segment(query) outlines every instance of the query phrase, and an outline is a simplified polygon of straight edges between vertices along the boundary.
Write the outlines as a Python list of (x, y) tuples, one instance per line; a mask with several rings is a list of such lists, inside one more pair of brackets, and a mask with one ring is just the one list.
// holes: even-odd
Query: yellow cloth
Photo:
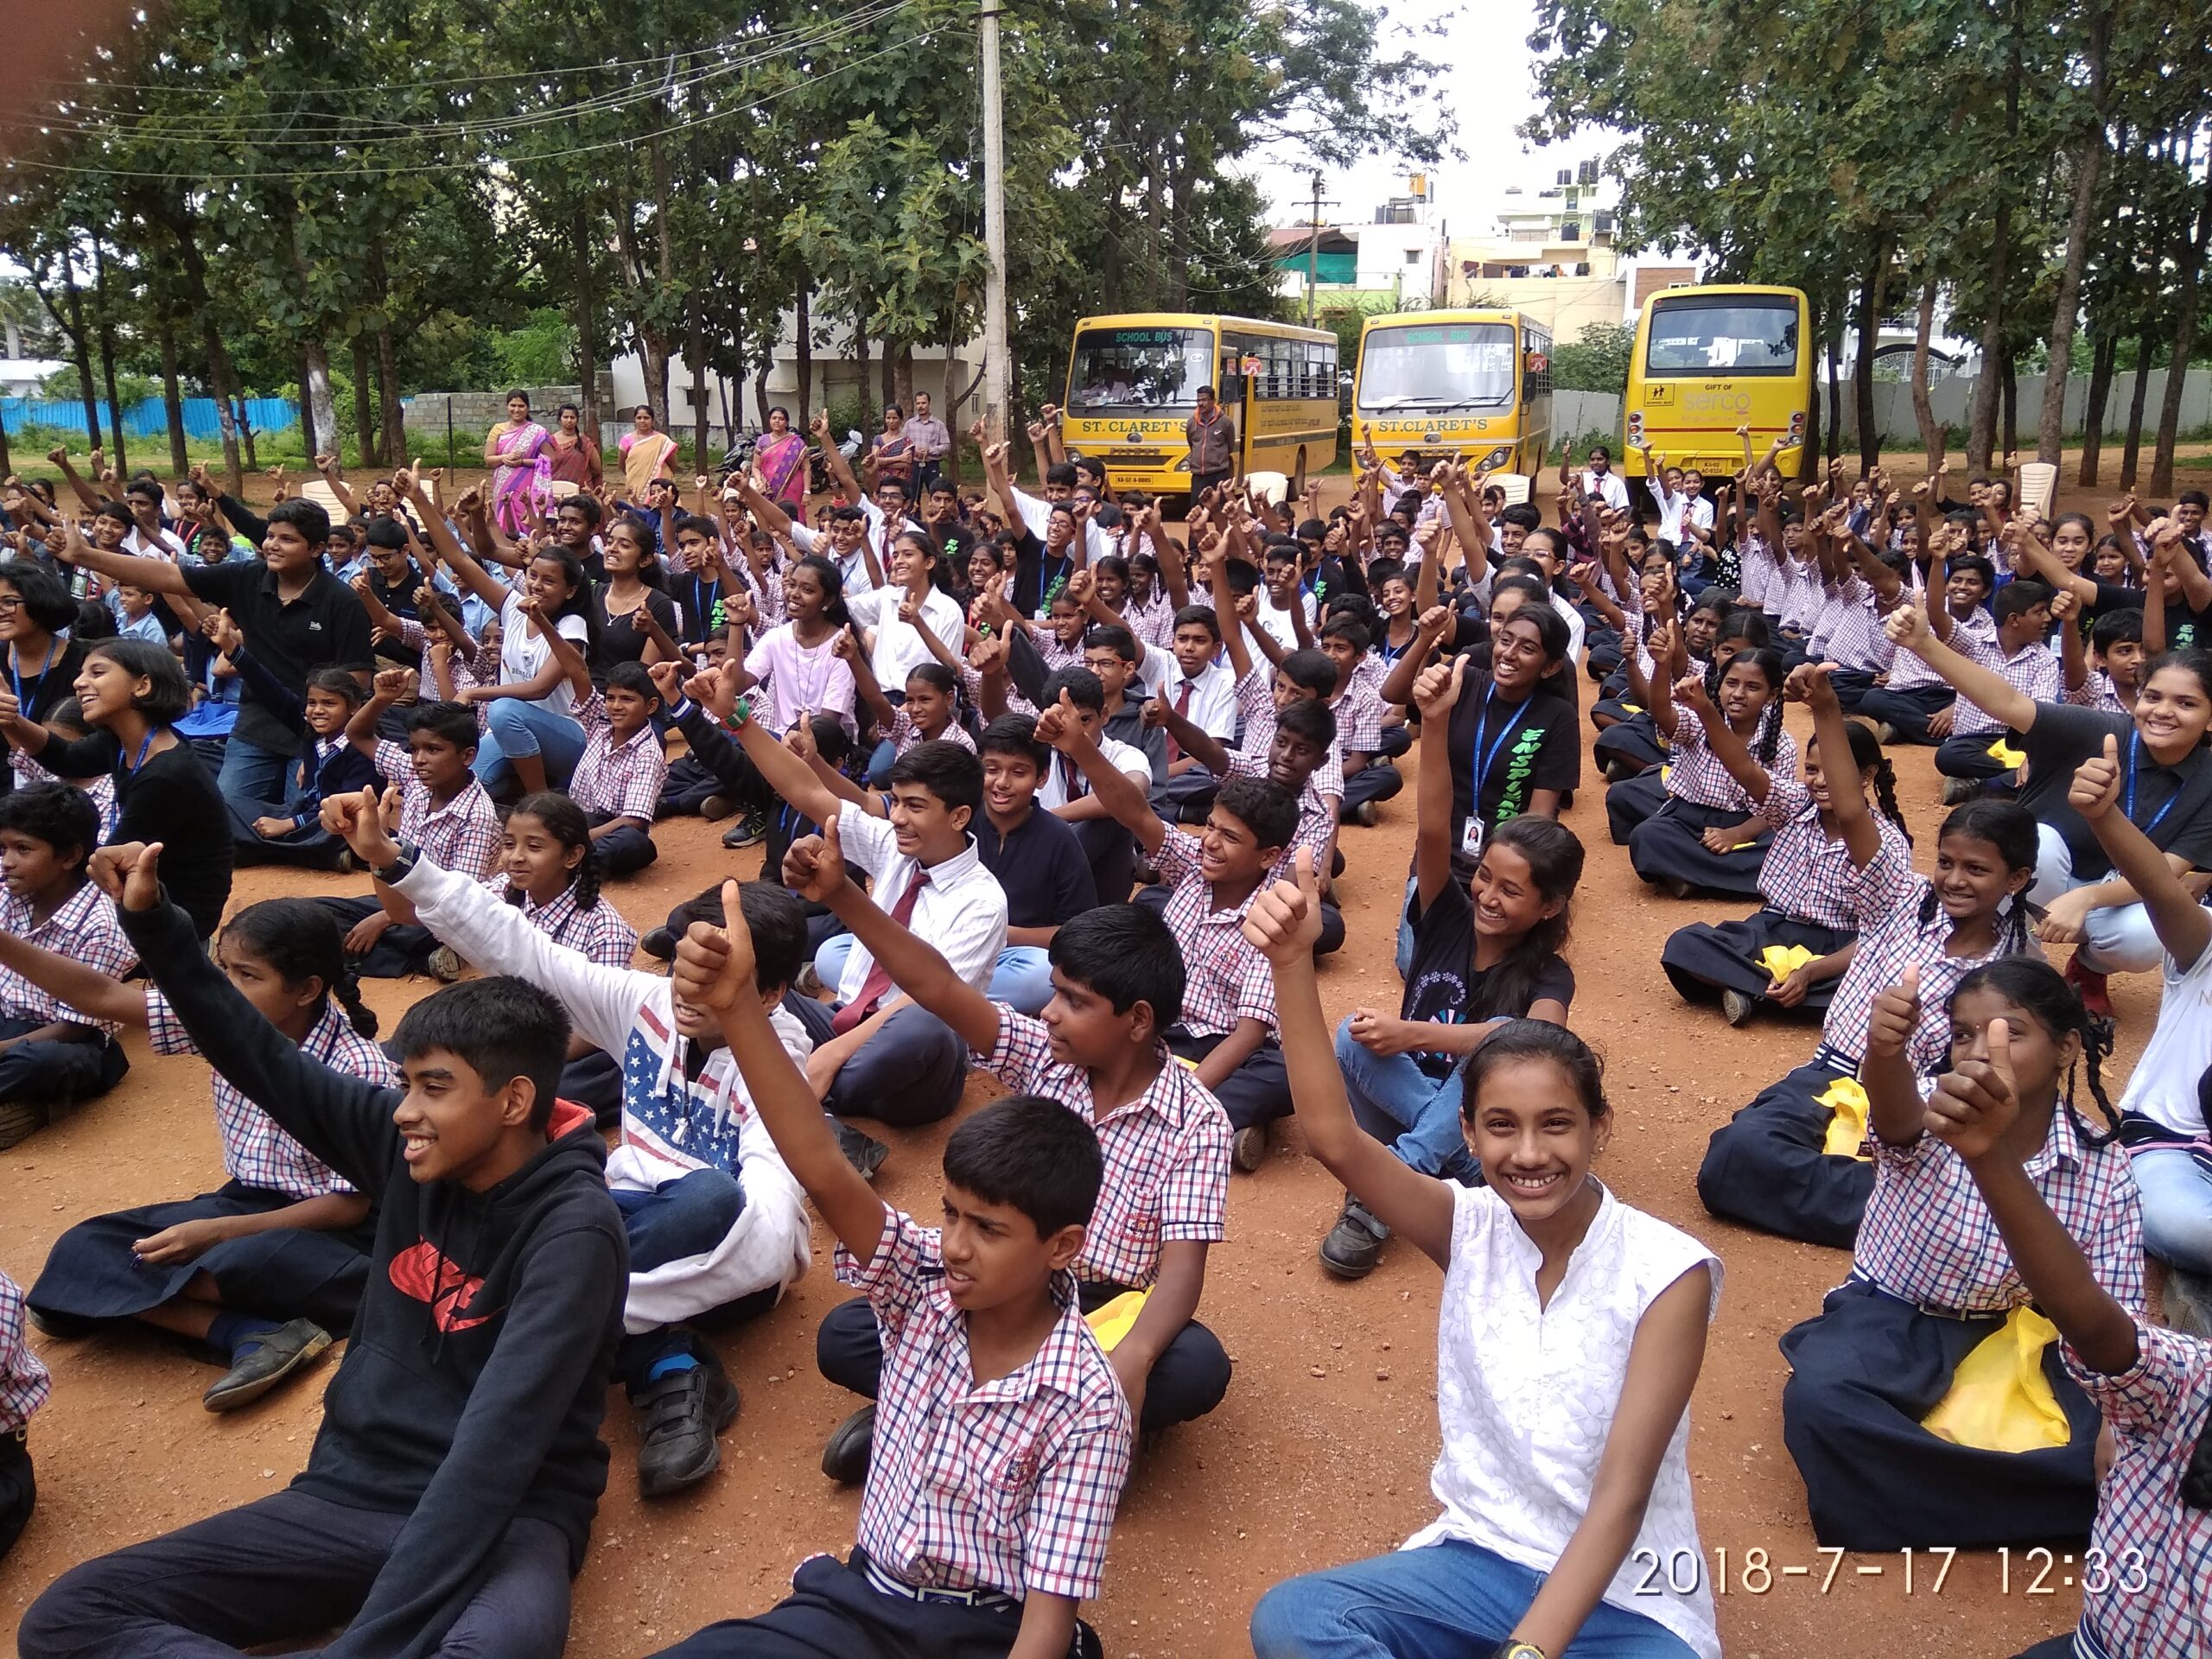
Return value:
[(1109, 1353), (1133, 1327), (1152, 1293), (1147, 1289), (1124, 1292), (1084, 1316), (1100, 1347)]
[(1827, 1131), (1823, 1147), (1824, 1154), (1867, 1160), (1862, 1147), (1866, 1136), (1869, 1103), (1865, 1090), (1855, 1078), (1843, 1077), (1836, 1079), (1822, 1094), (1815, 1097), (1816, 1103), (1830, 1107), (1833, 1115)]
[(2013, 1308), (2001, 1328), (1976, 1345), (1960, 1363), (1947, 1395), (1922, 1422), (1930, 1433), (1954, 1443), (1980, 1450), (2015, 1452), (2063, 1446), (2070, 1440), (2070, 1426), (2043, 1368), (2042, 1353), (2059, 1335), (2054, 1324), (2031, 1306)]
[(1777, 984), (1797, 969), (1808, 965), (1816, 959), (1814, 952), (1800, 945), (1770, 945), (1763, 949), (1758, 959), (1761, 966)]
[(2026, 759), (2024, 750), (2011, 747), (2001, 738), (1992, 742), (1986, 752), (2008, 771), (2015, 771), (2024, 766)]
[(1624, 700), (1621, 703), (1622, 708), (1632, 714), (1645, 712), (1644, 705), (1629, 702)]

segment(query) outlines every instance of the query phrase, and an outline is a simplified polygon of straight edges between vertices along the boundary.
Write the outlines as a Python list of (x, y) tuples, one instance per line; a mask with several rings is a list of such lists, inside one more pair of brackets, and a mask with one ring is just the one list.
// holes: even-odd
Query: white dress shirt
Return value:
[[(1060, 753), (1056, 752), (1037, 788), (1036, 805), (1048, 810), (1067, 804), (1071, 798), (1080, 798), (1090, 792), (1088, 779)], [(1153, 781), (1149, 760), (1141, 749), (1101, 734), (1095, 740), (1112, 767), (1134, 779), (1148, 795)]]
[[(918, 664), (937, 660), (915, 626), (899, 619), (899, 607), (908, 594), (903, 587), (890, 586), (848, 598), (848, 609), (855, 624), (874, 630), (871, 664), (880, 685), (888, 691), (903, 691), (907, 676)], [(964, 644), (965, 617), (959, 603), (933, 584), (920, 607), (920, 620), (958, 661)]]
[[(982, 861), (971, 836), (960, 853), (928, 868), (929, 880), (918, 895), (909, 924), (910, 931), (944, 956), (955, 972), (979, 992), (987, 989), (1006, 939), (1008, 906), (1001, 884)], [(918, 861), (899, 853), (892, 823), (848, 804), (837, 815), (842, 853), (849, 863), (871, 875), (874, 901), (887, 913), (894, 910), (918, 868)], [(855, 941), (836, 989), (840, 1004), (857, 999), (865, 986), (874, 959), (866, 946)]]
[(1610, 470), (1602, 475), (1586, 468), (1581, 476), (1581, 485), (1585, 493), (1597, 495), (1607, 506), (1624, 512), (1629, 505), (1629, 494), (1626, 481), (1618, 473)]
[[(1192, 723), (1224, 742), (1231, 741), (1237, 728), (1235, 674), (1224, 663), (1209, 663), (1191, 683), (1192, 693), (1184, 715)], [(1172, 709), (1176, 704), (1185, 677), (1179, 663), (1171, 652), (1143, 642), (1140, 676), (1150, 693), (1160, 696)]]
[[(856, 546), (849, 556), (839, 556), (827, 531), (793, 523), (790, 531), (791, 539), (802, 556), (817, 554), (838, 568), (841, 575), (842, 596), (849, 601), (872, 590), (874, 585), (871, 580), (861, 549)], [(863, 534), (871, 538), (879, 537), (880, 514), (869, 504), (864, 504), (868, 511), (875, 514)], [(878, 541), (878, 563), (884, 563), (885, 556)]]

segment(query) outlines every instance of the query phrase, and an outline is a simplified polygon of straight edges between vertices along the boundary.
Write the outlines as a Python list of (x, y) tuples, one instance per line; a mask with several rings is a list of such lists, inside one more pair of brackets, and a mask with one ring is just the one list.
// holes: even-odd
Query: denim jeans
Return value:
[(1005, 1004), (1022, 1014), (1033, 1016), (1040, 1013), (1053, 994), (1048, 950), (1042, 947), (1007, 946), (1000, 952), (987, 993), (991, 1001)]
[(717, 1247), (744, 1211), (745, 1192), (734, 1177), (719, 1169), (701, 1167), (651, 1190), (613, 1188), (609, 1192), (623, 1216), (630, 1248), (632, 1272), (647, 1272), (677, 1260), (708, 1254)]
[[(2160, 966), (2164, 952), (2145, 906), (2140, 903), (2091, 909), (2083, 924), (2083, 942), (2075, 953), (2084, 969), (2097, 972), (2147, 972)], [(2067, 892), (2105, 880), (2107, 877), (2083, 878), (2074, 874), (2071, 853), (2063, 837), (2048, 823), (2038, 826), (2039, 844), (2036, 880), (2028, 894), (2031, 903), (2044, 906)]]
[[(1251, 1619), (1251, 1637), (1257, 1659), (1461, 1659), (1486, 1651), (1509, 1637), (1534, 1600), (1545, 1576), (1470, 1542), (1447, 1540), (1293, 1578), (1277, 1584), (1261, 1598)], [(1600, 1602), (1558, 1659), (1689, 1659), (1695, 1650), (1654, 1618)]]
[(1421, 1173), (1440, 1176), (1461, 1173), (1472, 1163), (1461, 1130), (1459, 1066), (1439, 1079), (1421, 1070), (1410, 1052), (1381, 1057), (1352, 1038), (1349, 1016), (1338, 1027), (1335, 1050), (1355, 1120), (1370, 1135), (1389, 1145), (1400, 1160)]
[(549, 786), (564, 786), (580, 760), (587, 741), (583, 728), (575, 720), (543, 704), (514, 698), (500, 698), (488, 704), (487, 728), (480, 737), (474, 770), (487, 789), (497, 791), (513, 777), (508, 756), (537, 754), (542, 758)]
[(2212, 1178), (2197, 1164), (2185, 1147), (2139, 1149), (2131, 1159), (2131, 1167), (2141, 1198), (2145, 1250), (2172, 1266), (2200, 1274), (2212, 1274)]
[(265, 748), (239, 738), (234, 732), (228, 738), (217, 781), (219, 792), (253, 817), (270, 815), (287, 794), (287, 773), (293, 758), (292, 753)]

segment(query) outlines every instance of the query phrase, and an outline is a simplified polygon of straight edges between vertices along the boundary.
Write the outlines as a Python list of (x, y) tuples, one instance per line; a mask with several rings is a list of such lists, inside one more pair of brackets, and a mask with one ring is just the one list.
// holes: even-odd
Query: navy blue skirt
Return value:
[[(1725, 988), (1763, 998), (1772, 981), (1760, 959), (1762, 952), (1772, 946), (1801, 946), (1819, 957), (1834, 953), (1855, 936), (1853, 932), (1800, 920), (1765, 907), (1745, 918), (1717, 925), (1694, 923), (1675, 931), (1663, 946), (1661, 965), (1685, 1000), (1712, 1003)], [(1840, 976), (1811, 984), (1803, 1001), (1792, 1009), (1769, 1003), (1767, 1008), (1778, 1015), (1819, 1013), (1828, 1006)]]
[(198, 1272), (211, 1274), (225, 1307), (276, 1319), (305, 1317), (334, 1333), (349, 1330), (365, 1288), (374, 1230), (373, 1212), (355, 1228), (343, 1231), (276, 1229), (223, 1241), (190, 1262), (158, 1266), (144, 1265), (132, 1252), (133, 1243), (187, 1220), (265, 1214), (298, 1202), (287, 1195), (231, 1182), (214, 1193), (92, 1217), (70, 1228), (56, 1242), (26, 1300), (56, 1332), (88, 1329), (95, 1322), (130, 1318), (175, 1299)]
[[(1712, 826), (1744, 823), (1742, 812), (1702, 805), (1669, 796), (1659, 809), (1631, 829), (1626, 838), (1633, 869), (1640, 879), (1657, 886), (1681, 880), (1694, 889), (1757, 899), (1761, 897), (1759, 877), (1773, 830), (1756, 817), (1745, 824), (1740, 837), (1746, 844), (1723, 853), (1712, 852), (1700, 837)], [(1609, 816), (1614, 794), (1656, 778), (1656, 772), (1646, 772), (1608, 790)]]

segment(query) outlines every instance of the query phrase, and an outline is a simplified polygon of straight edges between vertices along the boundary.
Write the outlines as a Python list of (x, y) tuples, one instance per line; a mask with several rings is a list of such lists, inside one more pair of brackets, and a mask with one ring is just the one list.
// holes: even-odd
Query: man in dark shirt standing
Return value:
[[(372, 664), (371, 629), (359, 599), (326, 569), (321, 557), (330, 531), (326, 510), (311, 500), (296, 498), (273, 507), (266, 521), (261, 559), (193, 567), (87, 549), (79, 562), (108, 579), (229, 609), (257, 658), (298, 696), (304, 697), (307, 676), (318, 668), (334, 665), (353, 671), (365, 687)], [(218, 785), (225, 798), (251, 817), (266, 816), (283, 796), (286, 771), (299, 746), (298, 729), (258, 699), (250, 683), (242, 694), (238, 719), (226, 746)]]
[(1088, 856), (1073, 826), (1035, 804), (1035, 793), (1048, 765), (1050, 750), (1037, 741), (1031, 716), (1008, 714), (985, 728), (978, 747), (984, 771), (984, 811), (973, 830), (981, 861), (997, 879), (1007, 897), (1007, 932), (987, 995), (1027, 1014), (1039, 1014), (1053, 994), (1048, 946), (1058, 928), (1099, 903)]
[(1193, 502), (1209, 488), (1235, 481), (1239, 446), (1235, 420), (1217, 403), (1215, 388), (1209, 385), (1198, 389), (1195, 412), (1185, 423)]

